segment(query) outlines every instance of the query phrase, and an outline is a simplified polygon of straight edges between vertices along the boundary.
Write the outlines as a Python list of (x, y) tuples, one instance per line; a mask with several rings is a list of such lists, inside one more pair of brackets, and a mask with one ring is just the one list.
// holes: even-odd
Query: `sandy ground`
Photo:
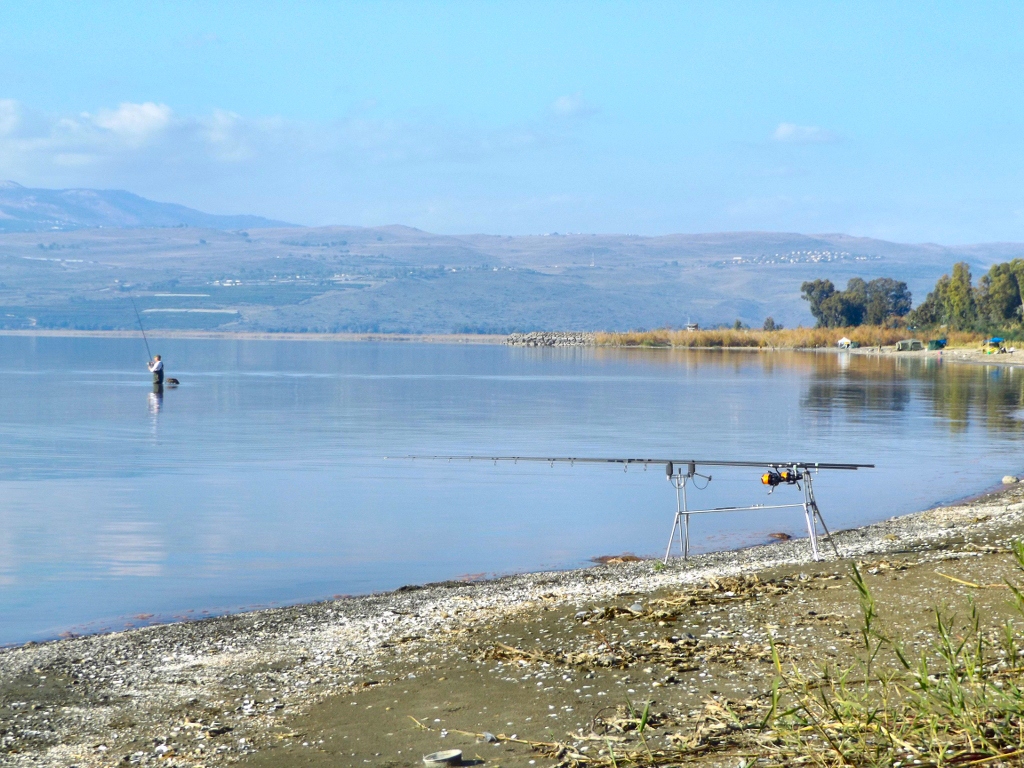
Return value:
[[(1024, 533), (1024, 484), (972, 502), (898, 518), (834, 536), (842, 557), (811, 563), (805, 539), (660, 564), (650, 561), (605, 565), (576, 571), (519, 575), (489, 582), (411, 586), (396, 592), (0, 650), (0, 762), (10, 766), (219, 765), (238, 762), (263, 766), (422, 766), (422, 755), (443, 748), (461, 748), (470, 764), (494, 766), (554, 766), (634, 739), (628, 707), (653, 702), (649, 740), (660, 749), (700, 736), (709, 706), (762, 707), (773, 676), (768, 637), (774, 638), (788, 663), (809, 668), (824, 659), (844, 659), (854, 650), (858, 620), (857, 593), (848, 578), (852, 562), (861, 562), (882, 606), (882, 619), (910, 639), (926, 639), (936, 605), (963, 605), (967, 592), (994, 618), (1009, 610), (1006, 590), (978, 590), (959, 583), (996, 584), (1013, 572), (1006, 545)], [(728, 764), (711, 748), (695, 757), (709, 765)]]
[(937, 351), (922, 350), (913, 352), (896, 352), (894, 347), (885, 347), (879, 348), (868, 347), (851, 350), (834, 350), (838, 352), (847, 352), (851, 354), (890, 357), (901, 359), (933, 359), (942, 361), (991, 365), (1012, 366), (1016, 365), (1024, 366), (1024, 347), (1011, 353), (995, 354), (988, 354), (978, 348), (955, 348)]

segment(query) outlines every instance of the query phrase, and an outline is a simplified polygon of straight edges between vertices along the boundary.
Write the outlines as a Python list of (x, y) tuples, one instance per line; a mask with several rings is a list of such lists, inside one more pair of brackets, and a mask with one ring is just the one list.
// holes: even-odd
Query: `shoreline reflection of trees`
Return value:
[(575, 348), (543, 348), (548, 351), (556, 349), (565, 353), (565, 360), (580, 359), (580, 354), (589, 354), (593, 360), (608, 362), (627, 362), (631, 364), (643, 364), (660, 367), (679, 367), (690, 368), (713, 365), (719, 368), (731, 368), (734, 372), (756, 366), (769, 374), (777, 369), (807, 372), (814, 369), (817, 358), (835, 358), (835, 353), (831, 351), (795, 350), (779, 350), (769, 351), (757, 348), (732, 348), (710, 349), (677, 348), (579, 347)]
[(850, 355), (844, 360), (842, 354), (818, 357), (807, 389), (801, 398), (801, 407), (821, 412), (841, 409), (851, 413), (864, 412), (900, 412), (907, 408), (915, 396), (927, 400), (933, 415), (943, 420), (953, 433), (966, 431), (973, 419), (988, 429), (997, 432), (1024, 432), (1024, 421), (1014, 415), (1024, 405), (1024, 377), (1011, 367), (944, 363), (938, 359), (912, 359)]
[(566, 360), (585, 359), (688, 370), (710, 366), (739, 373), (756, 367), (766, 374), (788, 371), (809, 375), (810, 382), (800, 400), (800, 407), (822, 412), (841, 408), (850, 413), (902, 412), (908, 408), (915, 395), (928, 400), (933, 414), (946, 422), (952, 432), (965, 431), (974, 417), (987, 428), (999, 432), (1024, 432), (1024, 419), (1015, 418), (1013, 412), (1024, 407), (1024, 372), (1018, 372), (1012, 367), (949, 363), (936, 358), (911, 358), (817, 351), (738, 349), (672, 349), (580, 347), (576, 348), (529, 348), (529, 352), (550, 358), (553, 354)]

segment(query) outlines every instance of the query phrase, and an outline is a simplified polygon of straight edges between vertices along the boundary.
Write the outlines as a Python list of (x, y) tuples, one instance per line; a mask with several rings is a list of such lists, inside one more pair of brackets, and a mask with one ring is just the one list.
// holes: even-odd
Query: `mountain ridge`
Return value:
[(104, 190), (84, 188), (50, 189), (26, 187), (14, 181), (0, 181), (0, 233), (21, 232), (62, 231), (89, 228), (131, 228), (193, 226), (222, 230), (296, 226), (290, 223), (253, 215), (226, 215), (210, 214), (178, 204), (154, 201), (124, 190)]
[(956, 261), (967, 261), (977, 277), (993, 264), (1024, 255), (1024, 244), (986, 243), (956, 246), (900, 243), (839, 233), (813, 234), (756, 231), (652, 235), (556, 233), (528, 235), (436, 234), (406, 225), (297, 227), (254, 216), (218, 216), (116, 190), (31, 190), (11, 182), (0, 182), (0, 328), (130, 329), (138, 322), (127, 296), (133, 296), (149, 327), (208, 330), (431, 333), (551, 330), (627, 330), (697, 322), (706, 325), (745, 323), (759, 328), (767, 316), (788, 326), (813, 321), (799, 290), (803, 281), (826, 277), (842, 288), (850, 278), (892, 277), (907, 282), (918, 304)]
[(1022, 244), (912, 245), (845, 236), (808, 236), (797, 233), (714, 233), (642, 237), (617, 235), (437, 235), (408, 226), (336, 226), (217, 230), (197, 227), (112, 228), (0, 234), (0, 328), (128, 329), (137, 323), (127, 295), (133, 295), (150, 328), (261, 331), (444, 333), (549, 330), (628, 330), (698, 322), (704, 326), (739, 321), (759, 328), (767, 315), (788, 326), (814, 321), (799, 291), (803, 281), (826, 277), (842, 288), (850, 278), (892, 277), (907, 282), (918, 304), (956, 261), (967, 261), (977, 277), (995, 263), (1024, 255)]

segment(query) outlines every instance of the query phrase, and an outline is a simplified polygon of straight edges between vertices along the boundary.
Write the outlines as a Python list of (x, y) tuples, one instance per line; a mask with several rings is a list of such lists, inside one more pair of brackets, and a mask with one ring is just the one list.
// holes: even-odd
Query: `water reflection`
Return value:
[[(765, 352), (742, 350), (678, 350), (598, 348), (591, 353), (594, 361), (611, 364), (625, 362), (638, 368), (652, 368), (704, 374), (711, 370), (748, 377), (756, 371), (766, 376), (802, 374), (807, 378), (799, 399), (799, 406), (820, 414), (842, 411), (852, 415), (871, 413), (895, 413), (906, 411), (914, 400), (927, 404), (929, 411), (953, 433), (962, 433), (973, 423), (995, 432), (1021, 432), (1024, 423), (1017, 412), (1024, 404), (1024, 370), (1017, 366), (980, 365), (944, 362), (941, 358), (928, 358), (838, 353), (831, 351), (809, 352)], [(558, 350), (555, 354), (564, 361), (582, 361), (585, 350)], [(552, 350), (520, 350), (538, 360), (552, 358)]]
[(166, 552), (159, 536), (156, 523), (144, 521), (123, 521), (108, 523), (96, 538), (96, 562), (101, 573), (114, 577), (156, 577), (161, 575)]
[(840, 409), (853, 413), (871, 411), (892, 413), (904, 411), (911, 403), (912, 393), (910, 381), (891, 365), (885, 365), (876, 359), (846, 354), (810, 355), (814, 363), (810, 371), (807, 387), (800, 401), (801, 407), (819, 413)]
[[(190, 385), (173, 391), (168, 409), (139, 364), (132, 340), (0, 337), (0, 617), (0, 643), (48, 636), (48, 632), (106, 616), (176, 613), (374, 591), (481, 572), (492, 573), (586, 565), (590, 557), (630, 550), (643, 554), (663, 553), (675, 503), (662, 474), (587, 467), (385, 462), (386, 455), (492, 453), (857, 461), (877, 463), (875, 471), (823, 474), (815, 486), (830, 529), (857, 525), (980, 491), (1006, 474), (1020, 474), (1024, 375), (1015, 369), (945, 364), (929, 360), (828, 353), (585, 349), (533, 349), (486, 346), (168, 339), (166, 353)], [(693, 551), (760, 543), (773, 531), (799, 532), (799, 519), (740, 514), (721, 520), (708, 516), (694, 533)], [(723, 472), (693, 502), (709, 508), (748, 500), (765, 492), (755, 472)], [(68, 371), (84, 386), (65, 387)]]
[(0, 587), (12, 586), (15, 582), (16, 567), (15, 562), (15, 552), (13, 544), (13, 532), (9, 530), (7, 526), (0, 526)]
[(963, 433), (974, 423), (996, 433), (1021, 432), (1024, 424), (1015, 414), (1024, 402), (1024, 375), (1014, 366), (973, 365), (944, 363), (939, 358), (913, 359), (852, 355), (845, 363), (840, 355), (811, 356), (815, 363), (801, 405), (814, 411), (825, 412), (839, 409), (852, 413), (872, 411), (890, 413), (905, 410), (914, 398), (927, 404), (932, 413), (951, 433)]

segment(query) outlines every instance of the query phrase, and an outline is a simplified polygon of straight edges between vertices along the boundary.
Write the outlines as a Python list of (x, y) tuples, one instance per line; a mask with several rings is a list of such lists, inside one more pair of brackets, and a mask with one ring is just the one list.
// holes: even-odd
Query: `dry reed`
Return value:
[(949, 347), (969, 347), (980, 346), (985, 338), (983, 334), (971, 332), (914, 332), (906, 329), (864, 325), (844, 328), (798, 328), (769, 331), (749, 329), (711, 329), (694, 331), (663, 329), (618, 333), (596, 333), (595, 338), (597, 345), (628, 347), (794, 349), (834, 347), (840, 338), (846, 337), (864, 347), (890, 346), (903, 339), (918, 338), (924, 341), (934, 338), (947, 338)]

